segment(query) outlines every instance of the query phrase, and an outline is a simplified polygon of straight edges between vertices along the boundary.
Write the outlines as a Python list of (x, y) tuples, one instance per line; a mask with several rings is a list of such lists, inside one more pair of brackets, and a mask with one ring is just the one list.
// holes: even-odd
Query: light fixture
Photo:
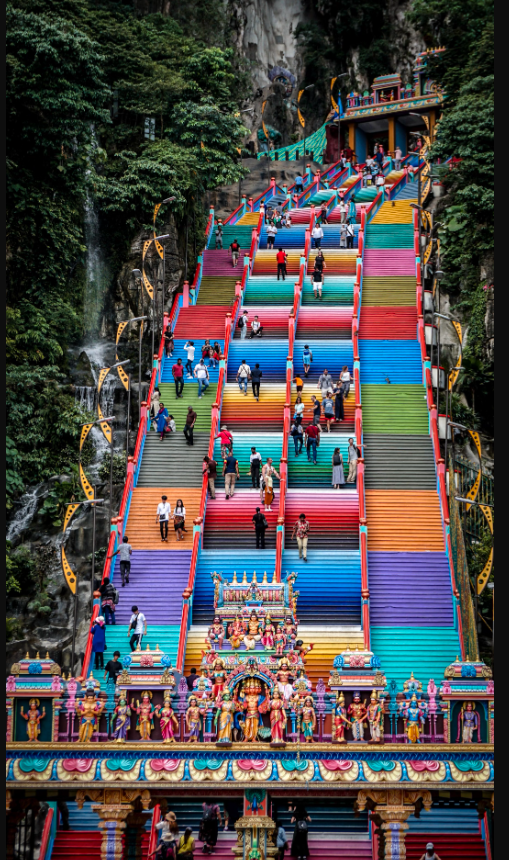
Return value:
[(162, 201), (163, 204), (166, 204), (171, 202), (175, 200), (177, 198), (174, 196), (170, 196)]

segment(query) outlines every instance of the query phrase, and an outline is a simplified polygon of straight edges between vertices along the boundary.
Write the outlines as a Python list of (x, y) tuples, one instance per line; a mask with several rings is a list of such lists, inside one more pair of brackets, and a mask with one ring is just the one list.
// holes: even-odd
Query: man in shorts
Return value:
[(233, 267), (237, 267), (239, 255), (241, 248), (236, 238), (230, 245), (229, 248), (232, 258), (232, 263)]

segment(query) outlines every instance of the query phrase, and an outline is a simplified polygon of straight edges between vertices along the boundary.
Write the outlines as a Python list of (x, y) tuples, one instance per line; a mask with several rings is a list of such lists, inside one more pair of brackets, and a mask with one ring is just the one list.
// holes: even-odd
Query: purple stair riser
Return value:
[(128, 624), (131, 616), (131, 605), (138, 605), (143, 613), (152, 624), (164, 623), (169, 624), (179, 624), (181, 620), (182, 606), (182, 592), (187, 583), (191, 556), (191, 551), (136, 550), (131, 557), (130, 583), (123, 588), (121, 585), (119, 562), (117, 557), (113, 582), (120, 592), (120, 600), (115, 612), (116, 624)]
[(453, 625), (453, 611), (450, 574), (448, 562), (445, 554), (433, 552), (368, 552), (368, 570), (370, 594), (370, 621), (373, 626), (444, 626), (449, 627)]

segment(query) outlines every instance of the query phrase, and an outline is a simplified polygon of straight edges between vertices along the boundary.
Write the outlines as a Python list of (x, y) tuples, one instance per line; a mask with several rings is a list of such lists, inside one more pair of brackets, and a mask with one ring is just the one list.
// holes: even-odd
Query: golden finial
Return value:
[(38, 651), (37, 651), (36, 655), (36, 659), (40, 659), (40, 655)]
[(272, 578), (272, 584), (276, 584), (276, 571), (274, 570)]
[(141, 646), (140, 641), (138, 641), (136, 651), (141, 651)]
[(156, 644), (156, 651), (158, 652), (160, 651), (159, 644)]
[(253, 573), (252, 583), (254, 584), (258, 584), (257, 576), (256, 571), (255, 569)]
[(247, 572), (244, 570), (242, 581), (241, 585), (247, 585)]
[(150, 651), (150, 647), (149, 643), (147, 643), (146, 650), (146, 651)]
[(264, 571), (262, 580), (262, 584), (264, 585), (268, 585), (267, 574), (267, 573), (268, 572)]
[(238, 585), (237, 578), (236, 570), (234, 570), (233, 575), (232, 581), (232, 585)]
[(29, 652), (27, 651), (25, 659), (30, 659), (29, 654)]
[(50, 659), (50, 656), (48, 650), (46, 653), (46, 658), (44, 659)]

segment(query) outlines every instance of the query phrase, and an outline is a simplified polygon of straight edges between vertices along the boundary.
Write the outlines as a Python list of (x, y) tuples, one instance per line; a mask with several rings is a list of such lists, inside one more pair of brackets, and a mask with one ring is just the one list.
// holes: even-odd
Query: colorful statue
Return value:
[(40, 733), (40, 721), (46, 715), (45, 708), (42, 709), (42, 713), (38, 710), (40, 703), (39, 699), (35, 698), (31, 698), (29, 701), (29, 710), (27, 714), (24, 713), (23, 705), (20, 709), (20, 714), (27, 722), (26, 731), (29, 742), (36, 742)]
[(186, 712), (186, 725), (189, 735), (188, 742), (199, 742), (202, 723), (202, 718), (204, 713), (203, 709), (199, 707), (197, 697), (193, 695), (189, 698), (189, 705)]
[(193, 682), (193, 688), (199, 693), (201, 698), (204, 693), (206, 697), (211, 693), (212, 689), (212, 683), (208, 677), (207, 670), (201, 668), (200, 672), (200, 676)]
[(279, 665), (279, 669), (276, 675), (279, 690), (283, 698), (288, 702), (292, 695), (293, 690), (291, 680), (292, 675), (287, 659), (282, 659)]
[(279, 624), (277, 628), (276, 633), (274, 639), (274, 644), (276, 651), (276, 656), (282, 656), (284, 649), (286, 645), (286, 634), (285, 636), (283, 625)]
[(215, 617), (212, 625), (208, 631), (208, 635), (206, 640), (211, 646), (218, 645), (220, 650), (222, 648), (222, 644), (225, 636), (225, 630), (223, 625), (219, 617)]
[(286, 637), (287, 643), (289, 648), (293, 648), (296, 637), (296, 628), (292, 620), (292, 616), (288, 616), (285, 621), (284, 626), (284, 632)]
[(242, 643), (244, 636), (245, 630), (244, 625), (239, 616), (237, 615), (234, 621), (230, 624), (229, 629), (229, 639), (232, 649), (238, 649)]
[(131, 726), (131, 722), (130, 718), (131, 714), (131, 710), (127, 702), (125, 695), (122, 695), (112, 714), (111, 721), (112, 726), (116, 716), (115, 728), (112, 732), (112, 738), (118, 743), (125, 743), (127, 739), (127, 733)]
[(155, 712), (160, 721), (160, 727), (163, 740), (163, 743), (174, 743), (175, 739), (174, 735), (178, 730), (178, 721), (172, 707), (171, 698), (169, 691), (165, 691), (165, 695), (163, 705), (156, 705)]
[(284, 744), (284, 732), (286, 728), (287, 720), (286, 712), (284, 706), (284, 702), (277, 686), (273, 692), (273, 696), (270, 702), (271, 741), (272, 745), (277, 746)]
[(217, 731), (216, 740), (217, 745), (230, 745), (232, 741), (232, 736), (234, 724), (234, 714), (237, 708), (237, 703), (232, 698), (228, 689), (224, 689), (221, 699), (218, 703), (218, 707), (215, 715), (214, 722)]
[(136, 728), (140, 735), (140, 740), (148, 742), (151, 738), (151, 732), (154, 726), (153, 717), (155, 709), (151, 702), (152, 696), (152, 691), (143, 691), (141, 695), (141, 705), (138, 699), (135, 708), (133, 699), (131, 702), (131, 708), (138, 716)]
[(424, 727), (424, 716), (417, 700), (417, 696), (414, 692), (409, 703), (407, 701), (403, 706), (404, 728), (405, 732), (410, 743), (420, 743), (420, 736)]
[(354, 741), (364, 741), (364, 723), (367, 713), (366, 705), (361, 702), (360, 692), (354, 692), (353, 701), (349, 707), (347, 713), (351, 720), (352, 731)]
[(304, 735), (305, 741), (307, 743), (313, 743), (313, 735), (316, 728), (316, 715), (314, 707), (314, 702), (312, 696), (306, 696), (304, 702), (301, 713), (301, 729)]
[(345, 724), (352, 726), (351, 722), (348, 720), (346, 711), (344, 694), (340, 692), (337, 696), (332, 708), (332, 742), (341, 743), (346, 743), (345, 734)]
[(260, 641), (261, 637), (260, 630), (260, 623), (258, 619), (257, 615), (254, 610), (251, 615), (247, 624), (247, 634), (251, 640), (254, 638), (255, 642)]
[(300, 668), (297, 672), (297, 676), (293, 684), (292, 688), (294, 693), (298, 693), (302, 697), (309, 693), (311, 693), (312, 687), (311, 683), (307, 677), (304, 669)]
[(367, 708), (367, 714), (371, 736), (370, 743), (380, 743), (382, 739), (383, 721), (383, 709), (378, 699), (376, 691), (373, 691), (370, 698), (370, 703)]
[(477, 731), (477, 741), (481, 742), (480, 723), (479, 715), (475, 707), (474, 702), (464, 702), (458, 716), (458, 732), (456, 741), (459, 742), (461, 737), (462, 743), (472, 743), (474, 740), (474, 732)]
[(224, 663), (222, 659), (217, 657), (213, 663), (212, 672), (213, 683), (212, 690), (212, 696), (215, 700), (219, 697), (223, 690), (226, 678), (226, 672)]
[(255, 742), (257, 738), (260, 720), (260, 714), (268, 711), (269, 703), (266, 697), (262, 692), (261, 682), (254, 678), (248, 680), (242, 691), (239, 704), (241, 709), (245, 711), (245, 719), (243, 727), (245, 742)]
[(269, 615), (268, 615), (261, 639), (263, 645), (265, 650), (270, 650), (274, 648), (274, 640), (276, 631), (274, 626)]
[(84, 699), (77, 702), (75, 706), (76, 712), (80, 718), (79, 737), (79, 741), (85, 743), (90, 742), (95, 731), (97, 730), (99, 718), (104, 710), (105, 704), (96, 698), (94, 690), (86, 690)]

